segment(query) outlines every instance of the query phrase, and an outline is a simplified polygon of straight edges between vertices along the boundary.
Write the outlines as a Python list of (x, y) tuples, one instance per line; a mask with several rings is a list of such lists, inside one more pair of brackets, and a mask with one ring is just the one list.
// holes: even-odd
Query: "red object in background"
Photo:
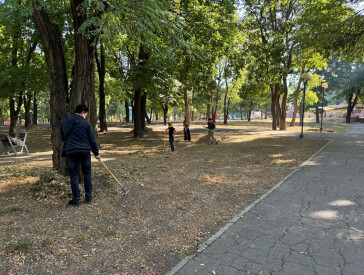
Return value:
[(215, 120), (219, 119), (218, 118), (217, 113), (215, 116)]

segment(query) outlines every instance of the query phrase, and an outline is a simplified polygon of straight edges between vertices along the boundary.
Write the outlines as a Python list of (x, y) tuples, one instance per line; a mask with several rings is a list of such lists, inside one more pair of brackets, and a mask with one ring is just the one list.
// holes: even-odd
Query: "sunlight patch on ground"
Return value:
[(326, 210), (322, 210), (324, 211), (319, 211), (311, 213), (310, 216), (314, 218), (325, 219), (337, 219), (338, 217), (338, 211)]
[(269, 157), (274, 158), (278, 158), (283, 157), (283, 154), (272, 154), (270, 155), (269, 156)]
[(282, 164), (293, 163), (297, 160), (293, 159), (289, 159), (285, 160), (281, 159), (277, 159), (272, 162), (276, 164)]
[(328, 204), (331, 206), (349, 206), (356, 205), (356, 203), (348, 200), (338, 200), (334, 201)]
[(359, 241), (363, 241), (364, 239), (364, 231), (360, 230), (356, 228), (353, 227), (348, 230), (343, 230), (337, 234), (337, 238), (342, 240)]
[(305, 166), (313, 166), (320, 165), (320, 163), (316, 161), (312, 160), (308, 161), (306, 161), (304, 165)]

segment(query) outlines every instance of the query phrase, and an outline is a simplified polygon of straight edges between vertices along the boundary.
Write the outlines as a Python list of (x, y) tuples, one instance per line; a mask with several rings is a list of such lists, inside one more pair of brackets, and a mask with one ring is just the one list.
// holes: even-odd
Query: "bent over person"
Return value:
[(216, 143), (214, 144), (218, 144), (218, 142), (215, 137), (214, 134), (215, 128), (216, 128), (215, 124), (212, 119), (213, 118), (209, 118), (208, 121), (208, 126), (204, 128), (207, 128), (208, 130), (208, 142), (209, 146), (211, 144), (211, 140), (212, 140)]
[(66, 153), (69, 176), (70, 176), (70, 181), (72, 192), (72, 199), (67, 204), (74, 206), (79, 206), (80, 201), (79, 178), (79, 164), (80, 164), (84, 177), (85, 199), (86, 203), (91, 203), (92, 199), (91, 165), (91, 157), (90, 150), (92, 151), (96, 159), (101, 160), (95, 137), (91, 124), (86, 119), (88, 112), (87, 106), (83, 105), (78, 105), (75, 110), (75, 114), (70, 115), (67, 119), (63, 120), (61, 126), (61, 138), (66, 144)]
[(183, 122), (184, 132), (184, 141), (191, 141), (190, 131), (189, 126), (190, 128), (190, 121), (189, 121), (185, 118)]

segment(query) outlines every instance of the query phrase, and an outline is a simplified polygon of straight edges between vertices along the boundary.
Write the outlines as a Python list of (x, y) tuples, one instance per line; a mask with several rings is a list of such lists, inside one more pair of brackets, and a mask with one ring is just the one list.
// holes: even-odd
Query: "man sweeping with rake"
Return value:
[(94, 133), (91, 125), (86, 119), (89, 111), (86, 105), (78, 105), (75, 110), (75, 114), (70, 115), (67, 119), (63, 120), (61, 126), (61, 135), (62, 141), (64, 141), (66, 145), (66, 153), (68, 170), (70, 177), (70, 181), (72, 192), (72, 199), (67, 203), (72, 206), (79, 206), (80, 202), (79, 177), (79, 163), (81, 166), (84, 177), (85, 201), (87, 203), (91, 203), (92, 199), (91, 167), (91, 160), (90, 149), (97, 160), (101, 161)]

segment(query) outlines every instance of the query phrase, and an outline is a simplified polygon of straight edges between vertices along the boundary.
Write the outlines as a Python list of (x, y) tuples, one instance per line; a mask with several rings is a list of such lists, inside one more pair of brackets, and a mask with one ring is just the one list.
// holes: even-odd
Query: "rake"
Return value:
[(105, 164), (100, 158), (101, 165), (102, 164), (104, 167), (109, 173), (113, 178), (120, 186), (122, 189), (124, 193), (124, 196), (128, 194), (130, 192), (123, 187), (123, 186), (115, 176)]

